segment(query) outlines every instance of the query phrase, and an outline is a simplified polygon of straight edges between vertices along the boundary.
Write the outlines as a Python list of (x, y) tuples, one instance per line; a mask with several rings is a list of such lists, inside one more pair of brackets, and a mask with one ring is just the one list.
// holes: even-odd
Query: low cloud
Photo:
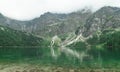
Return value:
[(104, 6), (113, 6), (120, 7), (120, 0), (0, 0), (0, 13), (4, 14), (4, 15), (9, 17), (12, 18), (20, 20), (28, 20), (33, 18), (38, 17), (42, 14), (49, 11), (50, 12), (65, 13), (67, 13), (75, 11), (82, 9), (86, 7), (92, 8), (93, 11), (95, 11), (100, 8)]

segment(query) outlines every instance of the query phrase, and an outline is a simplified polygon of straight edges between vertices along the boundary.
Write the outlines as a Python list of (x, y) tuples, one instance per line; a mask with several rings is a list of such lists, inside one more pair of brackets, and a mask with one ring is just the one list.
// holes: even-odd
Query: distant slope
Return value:
[(43, 41), (43, 39), (42, 38), (38, 38), (34, 36), (31, 34), (19, 31), (8, 28), (9, 27), (0, 26), (0, 46), (41, 46), (41, 45)]

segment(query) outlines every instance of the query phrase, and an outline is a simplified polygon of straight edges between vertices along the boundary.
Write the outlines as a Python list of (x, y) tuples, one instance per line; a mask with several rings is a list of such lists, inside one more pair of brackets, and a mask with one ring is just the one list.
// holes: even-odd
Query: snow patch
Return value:
[(0, 27), (1, 30), (4, 31), (6, 30), (2, 27)]

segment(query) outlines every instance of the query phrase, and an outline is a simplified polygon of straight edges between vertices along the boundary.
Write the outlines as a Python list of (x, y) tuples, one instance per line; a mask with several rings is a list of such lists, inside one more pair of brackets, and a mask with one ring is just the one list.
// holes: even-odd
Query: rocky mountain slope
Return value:
[(103, 32), (104, 30), (113, 29), (120, 28), (120, 8), (107, 6), (108, 7), (104, 7), (100, 9), (94, 13), (86, 20), (86, 25), (85, 23), (84, 28), (83, 35), (86, 36), (92, 35), (99, 32)]
[(52, 13), (48, 12), (42, 15), (38, 18), (32, 19), (34, 20), (24, 21), (20, 21), (11, 19), (6, 17), (1, 14), (0, 15), (0, 24), (4, 25), (2, 26), (7, 26), (14, 29), (24, 31), (30, 33), (31, 33), (42, 36), (48, 36), (61, 35), (66, 34), (70, 32), (75, 32), (76, 29), (76, 35), (78, 32), (78, 34), (82, 33), (84, 37), (85, 36), (88, 36), (94, 34), (96, 32), (102, 32), (103, 30), (115, 28), (119, 28), (120, 26), (119, 21), (120, 23), (120, 8), (107, 6), (105, 7), (104, 7), (93, 13), (88, 9), (89, 10), (84, 10), (86, 9), (77, 12), (73, 12), (68, 14), (62, 14)]
[(74, 32), (76, 29), (77, 28), (80, 26), (81, 28), (85, 23), (86, 19), (91, 15), (91, 11), (89, 9), (85, 10), (86, 9), (80, 11), (67, 14), (62, 14), (52, 13), (48, 12), (42, 15), (38, 18), (32, 19), (34, 20), (26, 21), (20, 21), (11, 19), (6, 17), (2, 15), (0, 15), (0, 23), (5, 26), (7, 26), (14, 29), (24, 31), (30, 33), (37, 34), (35, 35), (48, 36), (61, 35), (62, 33), (62, 35), (70, 32)]

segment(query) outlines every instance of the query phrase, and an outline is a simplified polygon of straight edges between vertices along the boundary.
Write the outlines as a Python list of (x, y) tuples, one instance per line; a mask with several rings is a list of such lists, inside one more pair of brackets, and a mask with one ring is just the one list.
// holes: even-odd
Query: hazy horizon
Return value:
[(47, 13), (45, 12), (60, 13), (68, 13), (80, 10), (87, 7), (88, 8), (93, 9), (91, 10), (95, 11), (104, 6), (109, 6), (120, 7), (120, 0), (0, 0), (0, 13), (4, 14), (3, 15), (13, 19), (22, 20), (28, 20), (38, 17), (42, 14)]

